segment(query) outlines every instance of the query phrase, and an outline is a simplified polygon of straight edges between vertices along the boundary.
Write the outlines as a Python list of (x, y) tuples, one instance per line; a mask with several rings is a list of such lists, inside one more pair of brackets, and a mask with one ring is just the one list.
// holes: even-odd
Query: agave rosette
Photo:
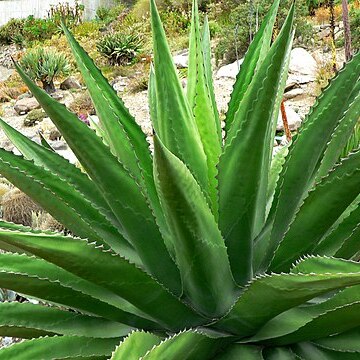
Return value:
[(57, 359), (93, 360), (98, 359), (194, 359), (198, 360), (265, 359), (358, 359), (360, 355), (360, 292), (359, 235), (360, 151), (354, 151), (339, 162), (339, 157), (359, 117), (360, 56), (356, 55), (336, 76), (318, 99), (291, 145), (272, 156), (276, 121), (286, 81), (293, 34), (293, 6), (276, 41), (271, 42), (279, 1), (275, 1), (247, 52), (232, 93), (223, 137), (212, 84), (208, 21), (200, 28), (196, 0), (193, 5), (187, 93), (182, 90), (155, 3), (150, 0), (154, 48), (154, 66), (150, 74), (149, 101), (154, 134), (154, 156), (144, 134), (115, 92), (68, 30), (64, 30), (101, 122), (95, 132), (40, 89), (17, 67), (22, 78), (59, 130), (81, 164), (83, 172), (43, 144), (33, 142), (2, 121), (0, 125), (23, 156), (0, 150), (0, 173), (31, 197), (74, 235), (37, 231), (3, 221), (0, 225), (0, 282), (0, 286), (40, 300), (39, 305), (12, 302), (0, 304), (0, 335), (29, 339), (0, 351), (0, 360)]

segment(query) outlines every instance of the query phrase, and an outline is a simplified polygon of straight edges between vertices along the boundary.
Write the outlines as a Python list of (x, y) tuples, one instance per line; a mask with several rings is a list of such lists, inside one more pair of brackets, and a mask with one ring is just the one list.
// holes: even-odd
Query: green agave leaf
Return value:
[(157, 106), (156, 84), (155, 70), (153, 64), (151, 64), (150, 69), (149, 77), (148, 92), (148, 97), (149, 107), (150, 117), (153, 127), (156, 133), (159, 133), (158, 117)]
[(297, 358), (293, 352), (292, 353), (291, 349), (279, 347), (278, 348), (274, 347), (275, 348), (270, 348), (265, 350), (265, 353), (264, 358), (267, 360), (296, 360)]
[(265, 323), (281, 313), (296, 306), (300, 305), (313, 298), (327, 292), (348, 286), (360, 284), (360, 263), (356, 272), (348, 273), (347, 266), (345, 272), (331, 273), (326, 272), (318, 273), (313, 272), (304, 274), (300, 273), (265, 275), (254, 279), (244, 291), (228, 314), (216, 324), (217, 328), (228, 331), (240, 336), (250, 336), (256, 333)]
[(21, 303), (14, 302), (10, 303), (0, 303), (0, 336), (9, 336), (21, 338), (33, 338), (41, 336), (58, 334), (59, 335), (72, 335), (93, 338), (117, 338), (125, 336), (131, 331), (130, 327), (121, 324), (117, 322), (113, 322), (102, 318), (79, 314), (78, 313), (61, 310), (57, 308), (38, 305), (34, 305), (29, 303)]
[[(181, 289), (178, 269), (168, 253), (157, 224), (138, 183), (121, 163), (111, 153), (98, 136), (85, 124), (77, 119), (75, 115), (67, 110), (64, 106), (58, 103), (39, 88), (28, 78), (21, 68), (16, 66), (21, 77), (60, 131), (71, 148), (91, 178), (105, 198), (119, 222), (123, 225), (124, 235), (134, 247), (145, 266), (156, 278), (175, 293), (179, 294)], [(145, 236), (152, 241), (144, 241)], [(160, 257), (163, 261), (158, 261)]]
[[(281, 81), (282, 72), (291, 42), (291, 33), (294, 11), (294, 7), (292, 7), (281, 33), (263, 61), (243, 99), (241, 106), (236, 114), (232, 128), (228, 135), (225, 147), (219, 163), (219, 189), (220, 215), (219, 224), (227, 246), (229, 250), (230, 262), (235, 279), (239, 285), (245, 284), (252, 276), (252, 255), (253, 241), (264, 225), (266, 208), (266, 194), (268, 186), (268, 176), (262, 176), (263, 173), (268, 174), (270, 154), (269, 144), (271, 139), (273, 112), (277, 94)], [(260, 179), (258, 182), (253, 179)]]
[(336, 335), (313, 341), (314, 343), (324, 348), (340, 351), (349, 352), (360, 353), (360, 328), (358, 328)]
[(35, 165), (43, 167), (67, 182), (88, 199), (93, 205), (96, 208), (110, 220), (115, 226), (120, 227), (119, 223), (115, 217), (103, 196), (86, 174), (55, 152), (40, 145), (31, 140), (27, 137), (23, 135), (0, 118), (0, 126), (14, 146), (21, 152), (26, 159), (33, 160)]
[(331, 227), (346, 209), (356, 198), (359, 194), (360, 174), (360, 151), (352, 154), (338, 166), (311, 191), (301, 207), (284, 238), (275, 252), (274, 257), (270, 266), (271, 270), (277, 272), (286, 271), (290, 268), (292, 263), (297, 260), (300, 256), (311, 251), (312, 249), (331, 228)]
[(38, 233), (42, 233), (55, 234), (52, 232), (47, 230), (45, 231), (40, 230), (36, 230), (30, 227), (17, 224), (11, 222), (3, 221), (5, 220), (0, 220), (0, 228), (10, 230), (14, 230), (22, 232), (40, 234)]
[[(342, 307), (327, 312), (316, 318), (294, 333), (275, 341), (275, 343), (282, 344), (290, 344), (298, 342), (317, 339), (338, 333), (360, 326), (360, 318), (359, 314), (360, 306), (360, 297), (358, 294), (358, 302), (342, 306)], [(359, 293), (359, 288), (356, 289)]]
[(216, 360), (237, 360), (241, 359), (252, 360), (262, 360), (264, 359), (262, 355), (262, 349), (263, 348), (249, 345), (234, 344), (229, 346), (219, 355), (214, 358)]
[(207, 83), (208, 94), (209, 94), (211, 100), (215, 118), (216, 120), (216, 125), (218, 128), (220, 139), (220, 143), (222, 143), (222, 132), (220, 120), (215, 95), (213, 81), (213, 74), (211, 60), (211, 47), (210, 30), (209, 25), (208, 18), (209, 17), (205, 16), (202, 32), (202, 48), (203, 56), (204, 60), (205, 76)]
[(135, 331), (137, 332), (133, 332), (123, 340), (112, 355), (111, 360), (138, 360), (144, 356), (150, 350), (161, 342), (161, 338), (153, 334), (140, 331)]
[(359, 358), (359, 354), (355, 353), (340, 351), (328, 350), (314, 344), (310, 343), (299, 343), (292, 347), (293, 351), (302, 359), (307, 360), (356, 360)]
[(28, 195), (68, 229), (77, 235), (81, 237), (90, 239), (111, 248), (127, 257), (137, 263), (141, 263), (138, 256), (131, 245), (121, 236), (116, 228), (112, 226), (104, 216), (96, 209), (92, 205), (86, 198), (65, 180), (45, 169), (36, 165), (31, 161), (25, 159), (10, 152), (0, 149), (0, 171), (3, 176)]
[(119, 339), (91, 339), (83, 337), (71, 336), (55, 336), (53, 337), (46, 337), (25, 341), (0, 350), (0, 358), (3, 360), (27, 360), (31, 359), (52, 360), (72, 359), (87, 360), (92, 357), (94, 359), (104, 356), (110, 356), (115, 347), (119, 343)]
[(150, 0), (150, 4), (154, 50), (154, 56), (155, 80), (157, 103), (157, 121), (158, 130), (157, 134), (166, 147), (186, 164), (205, 192), (208, 193), (208, 177), (207, 162), (198, 130), (188, 101), (184, 93), (173, 62), (172, 57), (166, 39), (164, 30), (154, 0)]
[(358, 312), (360, 297), (360, 286), (354, 286), (339, 292), (327, 300), (322, 302), (298, 307), (287, 311), (270, 320), (256, 335), (249, 340), (249, 342), (260, 342), (264, 343), (265, 339), (270, 345), (285, 345), (324, 337), (338, 333), (360, 326), (360, 322)]
[(144, 134), (132, 115), (130, 113), (107, 80), (96, 66), (93, 61), (85, 51), (75, 39), (68, 29), (63, 24), (63, 29), (76, 61), (94, 104), (98, 116), (101, 122), (101, 126), (106, 135), (106, 139), (112, 151), (131, 174), (135, 176), (140, 183), (145, 183), (145, 189), (149, 187), (154, 188), (152, 177), (152, 160), (150, 154), (149, 147)]
[(353, 133), (354, 127), (359, 120), (360, 116), (360, 81), (358, 81), (356, 85), (352, 91), (351, 95), (348, 101), (351, 105), (346, 109), (345, 113), (339, 122), (332, 135), (329, 143), (326, 149), (319, 169), (317, 175), (317, 180), (320, 180), (322, 176), (325, 176), (338, 161), (347, 142)]
[[(39, 230), (35, 230), (29, 227), (0, 220), (0, 229), (13, 230), (27, 233), (31, 233), (38, 234), (43, 232)], [(21, 249), (12, 245), (0, 241), (0, 249), (7, 252), (16, 253), (21, 253), (30, 254)], [(45, 231), (42, 233), (55, 234), (50, 231)]]
[(202, 39), (199, 21), (198, 5), (197, 0), (193, 0), (192, 22), (190, 38), (189, 61), (187, 91), (187, 96), (195, 117), (195, 119), (207, 160), (210, 201), (212, 210), (217, 220), (218, 217), (218, 205), (217, 182), (216, 178), (217, 172), (217, 166), (221, 152), (222, 135), (221, 132), (220, 120), (218, 115), (217, 108), (214, 108), (213, 95), (213, 88), (208, 87), (211, 85), (206, 77), (212, 76), (210, 59), (208, 54), (206, 58), (207, 64), (205, 67), (205, 57), (204, 50), (209, 54), (210, 48), (204, 49), (205, 44)]
[(213, 357), (221, 347), (229, 341), (225, 338), (212, 338), (198, 332), (192, 331), (187, 331), (185, 332), (179, 333), (165, 340), (148, 352), (142, 359), (145, 360), (166, 360), (170, 359), (193, 360), (207, 360)]
[(226, 248), (214, 217), (198, 184), (185, 165), (162, 144), (159, 139), (155, 136), (155, 153), (154, 160), (155, 172), (154, 176), (159, 195), (173, 238), (177, 263), (180, 269), (184, 292), (189, 298), (194, 307), (206, 315), (211, 317), (223, 315), (230, 307), (235, 299), (235, 286), (230, 269)]
[(343, 272), (351, 272), (356, 273), (359, 269), (359, 263), (353, 261), (347, 260), (328, 257), (313, 256), (309, 256), (303, 258), (299, 261), (290, 269), (291, 273), (297, 274), (300, 273), (304, 274), (321, 273), (335, 274)]
[[(357, 54), (337, 75), (319, 98), (308, 116), (295, 140), (291, 146), (280, 176), (272, 207), (267, 221), (272, 228), (271, 237), (264, 237), (257, 245), (266, 249), (260, 271), (266, 270), (273, 256), (274, 251), (286, 232), (308, 191), (312, 187), (325, 150), (333, 132), (337, 125), (339, 120), (350, 105), (349, 100), (351, 93), (359, 78), (360, 62), (360, 54)], [(302, 176), (299, 176), (299, 169), (302, 169)]]
[(288, 145), (283, 147), (273, 156), (269, 173), (268, 182), (267, 197), (267, 201), (266, 218), (271, 207), (275, 192), (276, 187), (279, 179), (282, 168), (285, 162), (286, 157), (288, 154)]
[(64, 31), (91, 96), (101, 123), (101, 127), (107, 141), (113, 153), (118, 157), (120, 161), (136, 179), (149, 199), (150, 204), (157, 218), (162, 230), (166, 235), (167, 231), (161, 210), (155, 187), (153, 178), (152, 159), (146, 137), (137, 123), (115, 91), (88, 55), (65, 26), (62, 27)]
[(88, 283), (68, 272), (43, 260), (28, 256), (13, 254), (0, 254), (0, 261), (1, 268), (0, 277), (0, 287), (13, 290), (19, 293), (27, 295), (76, 310), (88, 314), (96, 315), (110, 320), (128, 324), (128, 325), (147, 329), (153, 329), (158, 327), (155, 323), (128, 312), (129, 307), (123, 306), (123, 302), (119, 301), (115, 296), (104, 289), (99, 288), (96, 284)]
[(356, 209), (350, 213), (351, 214), (347, 217), (330, 233), (315, 247), (312, 253), (321, 255), (334, 256), (341, 258), (348, 259), (355, 255), (360, 249), (360, 246), (358, 242), (359, 235), (360, 215), (360, 206), (358, 205)]
[(359, 226), (357, 226), (353, 233), (346, 239), (344, 243), (341, 247), (335, 254), (336, 257), (340, 257), (346, 259), (356, 259), (357, 261), (359, 254)]
[[(170, 329), (176, 329), (202, 322), (201, 318), (192, 311), (177, 298), (170, 293), (145, 272), (120, 256), (102, 250), (84, 240), (58, 236), (38, 235), (17, 233), (17, 234), (0, 231), (0, 240), (20, 247), (64, 269), (121, 297), (154, 319), (163, 326)], [(148, 297), (144, 297), (144, 294), (152, 294)], [(140, 285), (142, 292), (138, 291)]]
[(276, 16), (279, 5), (279, 0), (275, 0), (273, 4), (250, 45), (245, 56), (236, 80), (231, 96), (226, 116), (225, 127), (226, 132), (229, 132), (234, 120), (236, 112), (238, 111), (240, 104), (257, 70), (260, 66), (265, 58), (269, 50), (273, 32), (273, 28), (276, 20)]

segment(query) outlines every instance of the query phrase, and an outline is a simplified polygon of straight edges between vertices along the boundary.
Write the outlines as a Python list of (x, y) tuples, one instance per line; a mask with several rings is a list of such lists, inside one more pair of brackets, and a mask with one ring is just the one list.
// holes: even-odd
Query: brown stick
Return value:
[(290, 142), (292, 138), (292, 136), (291, 132), (289, 128), (286, 112), (285, 106), (285, 102), (286, 101), (282, 100), (280, 110), (281, 108), (281, 112), (283, 124), (286, 136), (287, 141)]
[(347, 0), (342, 0), (342, 9), (344, 30), (345, 46), (345, 53), (346, 61), (349, 61), (351, 58), (351, 35), (349, 19), (348, 2)]

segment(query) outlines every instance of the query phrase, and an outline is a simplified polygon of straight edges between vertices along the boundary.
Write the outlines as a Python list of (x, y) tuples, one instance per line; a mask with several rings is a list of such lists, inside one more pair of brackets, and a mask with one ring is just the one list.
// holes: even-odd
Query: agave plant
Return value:
[(1, 120), (1, 126), (23, 156), (0, 150), (0, 172), (31, 197), (75, 235), (71, 236), (39, 231), (9, 223), (0, 222), (0, 247), (6, 252), (0, 254), (0, 286), (41, 301), (38, 305), (26, 303), (0, 303), (0, 335), (29, 339), (0, 351), (0, 360), (57, 359), (147, 359), (245, 360), (260, 359), (358, 359), (360, 355), (360, 264), (355, 261), (359, 258), (360, 188), (360, 151), (352, 152), (338, 163), (339, 156), (359, 116), (360, 56), (356, 56), (336, 76), (318, 99), (291, 145), (272, 156), (275, 127), (286, 79), (292, 40), (293, 7), (276, 41), (271, 41), (279, 0), (274, 3), (248, 51), (235, 84), (226, 117), (225, 136), (217, 112), (211, 75), (209, 31), (207, 22), (200, 28), (196, 0), (193, 9), (187, 94), (183, 91), (175, 69), (155, 3), (150, 0), (154, 48), (154, 67), (150, 74), (149, 101), (154, 133), (154, 154), (150, 152), (145, 136), (124, 105), (88, 56), (68, 31), (64, 30), (102, 122), (95, 132), (34, 84), (18, 66), (20, 75), (61, 132), (86, 172), (82, 172), (43, 144), (35, 144)]

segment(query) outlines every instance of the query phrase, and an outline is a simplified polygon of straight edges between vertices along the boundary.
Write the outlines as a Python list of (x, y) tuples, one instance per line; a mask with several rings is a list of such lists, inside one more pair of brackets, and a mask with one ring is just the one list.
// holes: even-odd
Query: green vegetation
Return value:
[(108, 58), (112, 65), (127, 65), (135, 62), (142, 49), (142, 42), (137, 34), (112, 33), (105, 36), (98, 41), (97, 46), (98, 51), (103, 55)]
[[(267, 13), (271, 5), (271, 1), (265, 0), (255, 1), (251, 5), (247, 2), (243, 2), (239, 3), (235, 1), (229, 1), (220, 2), (219, 6), (223, 6), (219, 16), (217, 7), (213, 8), (209, 15), (211, 19), (218, 20), (217, 23), (222, 29), (216, 33), (219, 39), (215, 54), (217, 62), (225, 61), (226, 63), (235, 61), (237, 57), (242, 58), (247, 50), (250, 42)], [(296, 25), (295, 40), (302, 45), (309, 45), (313, 36), (312, 27), (306, 17), (308, 13), (307, 9), (303, 1), (296, 1), (296, 15), (294, 21)], [(282, 5), (280, 9), (275, 27), (275, 35), (279, 30), (283, 23), (286, 17), (286, 9), (288, 9), (292, 2), (291, 0), (283, 0)]]
[(26, 52), (21, 60), (21, 65), (29, 77), (34, 80), (41, 82), (45, 91), (50, 93), (55, 91), (54, 79), (61, 76), (67, 76), (70, 72), (70, 66), (66, 56), (53, 50), (48, 49), (44, 51), (44, 48), (39, 47)]
[(351, 7), (350, 16), (350, 22), (351, 30), (352, 44), (353, 48), (358, 51), (360, 50), (360, 6), (358, 7), (353, 6)]
[(192, 14), (187, 94), (183, 90), (175, 68), (155, 2), (151, 0), (154, 64), (150, 74), (149, 99), (154, 136), (154, 153), (150, 152), (145, 135), (91, 59), (68, 30), (64, 31), (100, 119), (95, 132), (35, 84), (21, 67), (17, 69), (25, 83), (50, 117), (80, 162), (83, 172), (47, 147), (37, 144), (0, 120), (0, 126), (23, 156), (0, 149), (0, 173), (31, 198), (69, 231), (71, 235), (40, 231), (2, 221), (0, 227), (0, 269), (0, 286), (40, 300), (41, 304), (19, 303), (0, 303), (0, 335), (29, 339), (0, 351), (1, 360), (44, 359), (142, 359), (147, 360), (170, 359), (222, 360), (227, 359), (306, 359), (354, 359), (360, 356), (360, 336), (359, 299), (360, 273), (358, 232), (360, 181), (360, 149), (338, 159), (355, 126), (360, 105), (359, 91), (360, 54), (354, 57), (336, 76), (319, 97), (293, 142), (272, 158), (275, 129), (286, 78), (293, 33), (294, 5), (291, 9), (274, 43), (272, 37), (279, 1), (274, 2), (248, 50), (235, 84), (225, 121), (225, 136), (221, 127), (212, 84), (209, 29), (207, 19), (201, 28), (195, 0)]

